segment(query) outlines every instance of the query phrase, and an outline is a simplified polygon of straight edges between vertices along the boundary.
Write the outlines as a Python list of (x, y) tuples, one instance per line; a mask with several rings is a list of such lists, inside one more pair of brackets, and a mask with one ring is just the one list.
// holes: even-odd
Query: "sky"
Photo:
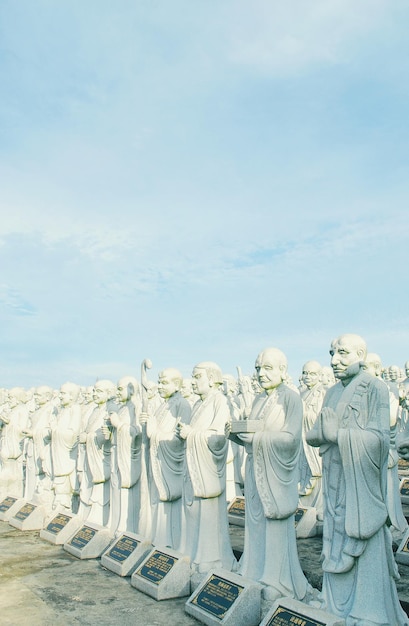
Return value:
[(291, 377), (296, 379), (309, 358), (328, 366), (330, 342), (341, 333), (359, 333), (388, 366), (409, 360), (409, 304), (406, 274), (409, 184), (409, 2), (405, 0), (132, 0), (3, 0), (0, 5), (0, 356), (0, 387), (59, 386), (68, 380), (87, 386), (102, 378), (116, 380), (125, 375), (139, 376), (143, 359), (152, 360), (151, 379), (166, 367), (178, 367), (187, 378), (196, 362), (215, 360), (226, 374), (253, 374), (256, 355), (268, 346), (278, 347), (287, 355)]

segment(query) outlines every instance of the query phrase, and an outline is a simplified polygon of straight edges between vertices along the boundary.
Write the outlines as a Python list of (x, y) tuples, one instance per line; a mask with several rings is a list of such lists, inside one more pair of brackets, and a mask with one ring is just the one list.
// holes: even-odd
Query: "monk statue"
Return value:
[(141, 422), (147, 424), (146, 429), (149, 444), (149, 461), (148, 478), (151, 508), (151, 542), (157, 546), (168, 547), (178, 550), (180, 543), (182, 508), (182, 494), (184, 451), (185, 446), (184, 442), (178, 435), (178, 425), (182, 422), (189, 425), (191, 414), (191, 407), (188, 401), (182, 395), (180, 391), (183, 383), (183, 376), (180, 371), (174, 368), (168, 368), (161, 371), (158, 376), (158, 393), (163, 400), (152, 415), (141, 413)]
[(142, 430), (139, 420), (141, 409), (141, 401), (138, 381), (133, 376), (127, 376), (120, 379), (117, 384), (116, 403), (115, 410), (110, 413), (110, 426), (104, 425), (101, 430), (107, 438), (111, 437), (111, 476), (110, 517), (108, 526), (113, 534), (117, 534), (127, 531), (137, 533), (139, 529), (140, 501), (140, 485), (142, 454)]
[(53, 508), (76, 513), (78, 509), (78, 495), (79, 489), (77, 469), (78, 451), (78, 444), (81, 428), (82, 414), (79, 399), (80, 390), (79, 386), (71, 382), (67, 382), (60, 386), (60, 408), (50, 423), (51, 445), (52, 473), (54, 495)]
[(301, 445), (302, 423), (302, 404), (299, 394), (285, 384), (287, 377), (287, 359), (280, 349), (272, 347), (264, 350), (257, 357), (255, 367), (259, 384), (262, 390), (255, 398), (249, 419), (255, 431), (229, 435), (246, 447), (247, 455), (245, 473), (244, 492), (246, 497), (244, 550), (239, 565), (239, 574), (264, 584), (263, 599), (270, 602), (285, 596), (305, 601), (312, 591), (301, 568), (296, 545), (295, 512), (298, 506), (299, 457)]
[(52, 477), (50, 437), (50, 423), (56, 411), (54, 401), (54, 392), (51, 387), (43, 385), (35, 389), (33, 397), (35, 402), (34, 410), (30, 412), (28, 425), (24, 432), (25, 438), (25, 461), (26, 465), (24, 498), (28, 501), (34, 500), (51, 508), (52, 496)]
[(94, 390), (94, 399), (96, 406), (90, 416), (84, 431), (80, 435), (79, 442), (85, 444), (85, 454), (83, 475), (80, 490), (80, 505), (78, 513), (82, 519), (90, 521), (104, 527), (108, 524), (109, 515), (111, 463), (110, 465), (111, 445), (110, 437), (104, 430), (105, 426), (110, 426), (110, 415), (115, 407), (116, 386), (111, 380), (100, 380), (95, 383)]
[(300, 506), (315, 507), (317, 512), (317, 519), (322, 521), (323, 511), (322, 488), (322, 469), (321, 458), (319, 454), (319, 449), (309, 445), (306, 440), (306, 434), (313, 426), (321, 409), (324, 396), (326, 391), (321, 382), (321, 378), (322, 366), (316, 361), (312, 360), (305, 363), (302, 369), (302, 380), (305, 386), (300, 392), (303, 405), (303, 421), (302, 438), (303, 444), (300, 456), (300, 482), (299, 486)]
[(29, 426), (29, 409), (28, 404), (29, 396), (25, 389), (21, 387), (12, 387), (8, 393), (8, 411), (4, 411), (0, 417), (0, 422), (2, 425), (0, 432), (0, 497), (10, 496), (19, 497), (23, 497), (24, 487), (23, 460), (23, 450), (26, 430)]
[(236, 567), (236, 561), (230, 543), (228, 524), (226, 492), (226, 462), (228, 450), (228, 442), (225, 435), (225, 427), (231, 418), (228, 402), (221, 390), (223, 376), (220, 368), (215, 362), (205, 361), (197, 364), (192, 371), (193, 390), (199, 398), (193, 407), (190, 424), (180, 422), (178, 429), (180, 438), (186, 441), (186, 452), (184, 469), (183, 498), (184, 523), (180, 551), (190, 557), (193, 576), (199, 578), (213, 568), (223, 568), (230, 571)]
[(347, 626), (363, 625), (374, 626), (392, 625), (397, 626), (408, 624), (408, 620), (399, 603), (395, 581), (399, 576), (392, 549), (392, 537), (388, 527), (387, 484), (387, 471), (390, 446), (390, 408), (388, 387), (381, 381), (363, 370), (367, 354), (366, 343), (359, 335), (345, 334), (333, 340), (330, 351), (331, 363), (335, 377), (339, 382), (329, 389), (325, 396), (322, 409), (312, 429), (307, 434), (307, 441), (314, 446), (319, 446), (323, 464), (324, 513), (323, 532), (323, 581), (322, 592), (324, 609), (344, 619)]

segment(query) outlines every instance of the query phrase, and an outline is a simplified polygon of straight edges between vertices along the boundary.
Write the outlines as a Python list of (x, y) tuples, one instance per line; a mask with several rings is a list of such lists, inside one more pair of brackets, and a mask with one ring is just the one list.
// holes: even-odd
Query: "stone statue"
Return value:
[(82, 423), (82, 414), (79, 399), (80, 387), (74, 383), (66, 382), (60, 388), (60, 407), (50, 425), (51, 444), (52, 473), (54, 496), (53, 509), (59, 509), (76, 513), (78, 509), (78, 495), (79, 489), (77, 469), (78, 451), (78, 444)]
[[(391, 526), (391, 531), (393, 536), (399, 543), (408, 526), (406, 519), (403, 513), (400, 492), (400, 486), (398, 472), (398, 454), (396, 448), (396, 440), (398, 421), (398, 401), (394, 393), (389, 391), (390, 409), (390, 445), (388, 461), (387, 484), (387, 501), (388, 513)], [(382, 367), (381, 359), (377, 353), (368, 353), (365, 360), (364, 370), (385, 384), (381, 377)]]
[(315, 507), (317, 512), (317, 519), (322, 521), (323, 511), (322, 488), (322, 467), (321, 458), (319, 454), (319, 449), (309, 445), (306, 440), (306, 434), (313, 426), (321, 409), (324, 396), (326, 391), (321, 382), (322, 366), (316, 361), (312, 360), (305, 363), (302, 370), (302, 380), (305, 386), (304, 390), (300, 391), (300, 395), (303, 403), (303, 419), (302, 438), (303, 444), (300, 456), (300, 481), (299, 486), (300, 506)]
[(35, 402), (33, 411), (29, 413), (29, 420), (28, 425), (24, 432), (25, 438), (25, 461), (26, 465), (24, 497), (28, 502), (34, 498), (46, 506), (51, 508), (52, 496), (52, 476), (50, 436), (50, 424), (55, 412), (54, 391), (51, 387), (44, 385), (35, 389), (33, 396)]
[(189, 403), (180, 393), (183, 381), (183, 377), (179, 370), (172, 368), (167, 368), (159, 373), (158, 380), (158, 392), (163, 401), (151, 416), (145, 413), (141, 414), (141, 421), (147, 423), (147, 435), (149, 442), (149, 477), (152, 529), (151, 540), (154, 545), (179, 549), (180, 539), (182, 508), (182, 493), (184, 450), (184, 441), (177, 435), (178, 423), (190, 424), (191, 408)]
[(96, 523), (101, 526), (106, 526), (109, 518), (110, 486), (111, 464), (110, 465), (111, 443), (110, 436), (105, 433), (103, 428), (110, 425), (110, 414), (115, 408), (116, 385), (109, 380), (100, 380), (95, 383), (94, 390), (94, 399), (96, 406), (89, 418), (84, 432), (80, 434), (80, 442), (85, 444), (84, 470), (80, 490), (80, 505), (78, 514), (85, 520)]
[(189, 378), (184, 378), (181, 390), (181, 394), (188, 402), (192, 407), (196, 400), (196, 396), (193, 392), (192, 385), (192, 380)]
[(29, 397), (25, 390), (20, 387), (14, 387), (9, 390), (8, 394), (9, 402), (9, 410), (2, 413), (0, 419), (3, 425), (0, 432), (0, 497), (7, 496), (22, 497), (24, 490), (23, 459), (23, 448), (25, 436), (24, 433), (28, 427), (29, 421), (29, 408), (27, 404)]
[(333, 340), (330, 351), (333, 371), (339, 382), (327, 391), (321, 412), (307, 438), (310, 445), (319, 446), (323, 462), (324, 511), (323, 538), (323, 583), (322, 592), (325, 609), (345, 619), (347, 626), (362, 624), (370, 626), (401, 625), (407, 624), (408, 620), (399, 603), (395, 582), (399, 576), (392, 550), (392, 537), (387, 525), (387, 471), (390, 437), (390, 413), (388, 389), (383, 383), (363, 370), (367, 349), (364, 341), (359, 335), (345, 334)]
[[(90, 416), (96, 407), (94, 399), (94, 387), (92, 386), (82, 387), (80, 396), (81, 402), (81, 432), (85, 432), (88, 421)], [(77, 472), (78, 484), (81, 485), (83, 475), (86, 445), (85, 442), (79, 441), (77, 452)]]
[(328, 366), (324, 366), (323, 368), (322, 366), (321, 377), (321, 383), (325, 389), (327, 389), (333, 386), (336, 382), (332, 368)]
[(137, 533), (139, 528), (140, 500), (140, 485), (142, 454), (142, 429), (139, 423), (139, 416), (141, 412), (141, 403), (138, 380), (131, 376), (120, 378), (117, 384), (116, 398), (118, 407), (116, 411), (110, 413), (110, 427), (104, 425), (102, 429), (107, 437), (111, 436), (111, 495), (109, 528), (113, 534), (128, 531)]
[[(243, 495), (244, 478), (243, 477), (243, 466), (244, 460), (243, 447), (238, 445), (235, 441), (228, 440), (228, 452), (226, 462), (226, 496), (227, 502), (231, 502), (235, 497)], [(244, 411), (238, 392), (239, 384), (233, 375), (224, 373), (222, 389), (229, 406), (231, 420), (238, 420), (242, 419)], [(239, 369), (241, 376), (241, 370)]]
[(193, 380), (193, 390), (200, 397), (193, 407), (190, 424), (181, 422), (178, 428), (180, 438), (186, 441), (186, 453), (184, 470), (183, 497), (184, 523), (180, 551), (190, 557), (193, 575), (203, 575), (214, 567), (221, 567), (230, 571), (236, 567), (236, 561), (230, 543), (228, 524), (226, 494), (226, 462), (228, 447), (224, 426), (230, 421), (230, 412), (226, 398), (220, 390), (223, 379), (222, 373), (218, 365), (212, 362), (201, 362), (194, 367), (192, 376)]
[(253, 432), (245, 432), (230, 436), (245, 446), (247, 453), (244, 490), (246, 499), (244, 551), (239, 564), (239, 574), (265, 585), (263, 595), (265, 600), (272, 601), (285, 595), (303, 601), (312, 591), (301, 569), (296, 546), (295, 514), (298, 504), (299, 455), (301, 446), (302, 418), (302, 404), (299, 394), (286, 385), (287, 361), (285, 355), (276, 348), (267, 348), (258, 355), (255, 365), (258, 381), (263, 391), (255, 397), (249, 420), (260, 422), (259, 428)]

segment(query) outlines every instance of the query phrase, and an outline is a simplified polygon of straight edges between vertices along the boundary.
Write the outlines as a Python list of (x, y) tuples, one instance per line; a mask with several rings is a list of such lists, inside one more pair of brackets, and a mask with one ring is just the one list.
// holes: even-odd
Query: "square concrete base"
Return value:
[(63, 545), (63, 549), (79, 559), (90, 559), (99, 558), (113, 540), (111, 532), (105, 528), (92, 523), (83, 522), (82, 524), (72, 537)]
[(41, 505), (34, 504), (30, 502), (24, 502), (18, 511), (8, 521), (10, 525), (20, 530), (26, 531), (27, 530), (39, 530), (43, 528), (47, 515), (47, 511), (45, 507)]
[(46, 520), (44, 527), (40, 532), (40, 538), (57, 545), (62, 545), (68, 541), (76, 532), (83, 523), (83, 521), (71, 513), (60, 512), (55, 512), (55, 514)]
[(275, 602), (269, 611), (265, 616), (260, 626), (294, 626), (298, 625), (307, 626), (345, 626), (345, 620), (326, 612), (321, 609), (313, 607), (291, 598), (282, 598)]
[(123, 577), (130, 576), (138, 565), (152, 549), (152, 544), (141, 535), (129, 532), (125, 532), (118, 537), (101, 556), (101, 565), (107, 569)]
[(13, 518), (16, 512), (22, 507), (25, 502), (24, 498), (19, 498), (12, 496), (6, 496), (0, 503), (0, 521), (8, 521), (12, 516)]
[(189, 598), (185, 606), (185, 611), (201, 622), (209, 626), (219, 625), (226, 626), (258, 626), (261, 618), (261, 597), (262, 585), (226, 570), (220, 569), (209, 572), (203, 581), (195, 590)]
[(190, 562), (189, 558), (169, 548), (153, 548), (133, 573), (131, 579), (131, 585), (137, 589), (157, 600), (162, 600), (187, 596), (190, 594)]

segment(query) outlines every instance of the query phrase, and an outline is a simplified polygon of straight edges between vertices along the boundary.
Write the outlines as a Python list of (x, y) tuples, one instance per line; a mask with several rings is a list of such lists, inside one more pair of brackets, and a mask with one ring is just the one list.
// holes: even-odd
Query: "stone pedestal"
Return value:
[(30, 502), (24, 502), (17, 512), (8, 520), (10, 525), (20, 530), (39, 530), (43, 528), (47, 515), (47, 511), (45, 507), (41, 505), (34, 504)]
[(113, 540), (111, 532), (105, 528), (92, 523), (83, 522), (75, 533), (63, 546), (64, 550), (76, 557), (80, 559), (90, 559), (99, 558)]
[(131, 575), (135, 569), (152, 549), (152, 544), (146, 540), (143, 536), (131, 532), (127, 532), (120, 535), (101, 556), (101, 565), (107, 569), (123, 577)]
[(132, 575), (131, 580), (132, 586), (157, 600), (161, 600), (188, 596), (190, 593), (190, 560), (185, 556), (169, 548), (153, 548), (140, 564)]
[(185, 611), (201, 622), (209, 626), (219, 625), (228, 626), (258, 626), (261, 618), (261, 597), (262, 585), (244, 578), (237, 574), (220, 569), (210, 571), (203, 581), (192, 594), (185, 605)]
[(47, 519), (43, 528), (40, 532), (40, 538), (57, 545), (62, 545), (68, 541), (76, 532), (83, 523), (83, 520), (72, 514), (61, 512), (56, 512), (53, 516)]

